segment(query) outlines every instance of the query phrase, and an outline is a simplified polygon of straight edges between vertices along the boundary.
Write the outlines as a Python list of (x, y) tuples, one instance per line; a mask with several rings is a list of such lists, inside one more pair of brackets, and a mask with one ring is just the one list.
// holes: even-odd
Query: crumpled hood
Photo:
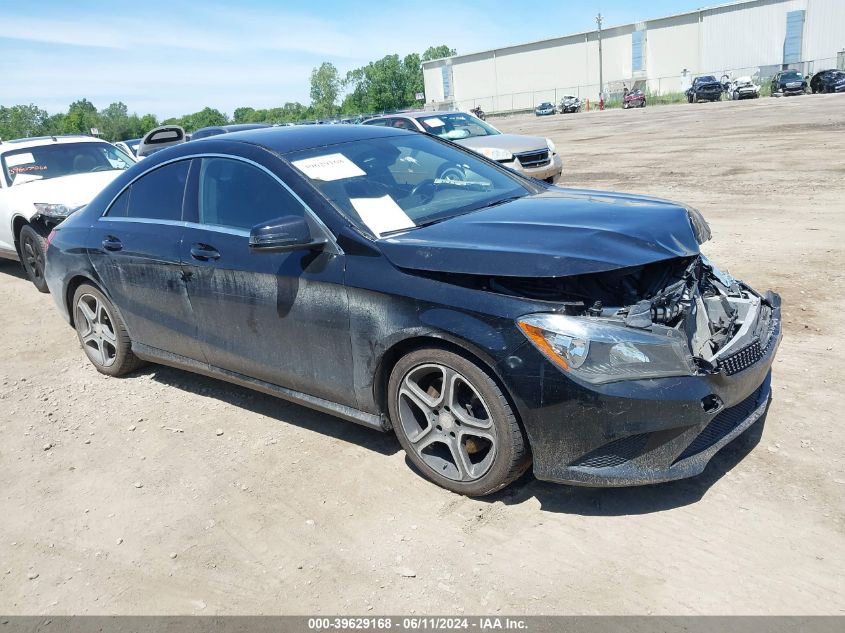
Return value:
[(541, 137), (510, 134), (499, 134), (497, 135), (479, 136), (456, 140), (455, 142), (465, 147), (475, 150), (483, 148), (497, 148), (506, 150), (512, 153), (518, 153), (542, 150), (547, 150), (548, 146), (545, 138)]
[(451, 273), (525, 277), (558, 277), (593, 273), (646, 264), (667, 259), (698, 255), (699, 246), (687, 209), (677, 204), (654, 198), (585, 190), (557, 190), (531, 196), (382, 239), (378, 243), (385, 256), (399, 268)]
[(64, 204), (70, 207), (78, 207), (89, 203), (100, 191), (120, 174), (124, 173), (121, 169), (71, 175), (43, 180), (35, 180), (10, 187), (6, 192), (13, 209), (30, 217), (34, 214), (33, 203), (43, 203)]

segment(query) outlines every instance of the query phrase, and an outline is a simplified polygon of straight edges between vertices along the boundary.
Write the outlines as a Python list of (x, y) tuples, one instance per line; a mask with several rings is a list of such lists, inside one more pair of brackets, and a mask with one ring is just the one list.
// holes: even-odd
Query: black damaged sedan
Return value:
[(437, 484), (464, 495), (484, 495), (503, 488), (531, 466), (539, 479), (594, 486), (647, 484), (700, 474), (713, 454), (764, 415), (771, 397), (770, 369), (781, 335), (779, 296), (759, 293), (715, 267), (698, 249), (711, 233), (696, 210), (654, 198), (557, 188), (522, 176), (445, 140), (388, 128), (349, 126), (315, 126), (234, 133), (167, 148), (133, 167), (51, 234), (45, 276), (59, 309), (76, 330), (84, 352), (100, 372), (117, 377), (149, 360), (250, 387), (383, 431), (393, 430), (416, 468)]

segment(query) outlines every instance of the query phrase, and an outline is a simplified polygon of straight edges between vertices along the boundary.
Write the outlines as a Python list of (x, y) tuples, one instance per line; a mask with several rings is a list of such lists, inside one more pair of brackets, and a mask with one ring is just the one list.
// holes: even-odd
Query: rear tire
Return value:
[(448, 490), (468, 496), (484, 496), (500, 490), (521, 476), (531, 463), (527, 440), (506, 397), (491, 375), (468, 358), (442, 348), (424, 348), (412, 352), (401, 358), (391, 372), (388, 385), (388, 405), (390, 418), (398, 439), (408, 458), (426, 478)]
[(76, 331), (84, 352), (98, 372), (114, 377), (125, 375), (146, 364), (131, 351), (131, 340), (120, 315), (109, 299), (97, 288), (88, 284), (81, 284), (74, 294), (71, 306)]
[(27, 275), (39, 292), (45, 293), (49, 292), (44, 275), (46, 247), (46, 240), (32, 225), (25, 225), (22, 229), (19, 236), (19, 243), (21, 262)]

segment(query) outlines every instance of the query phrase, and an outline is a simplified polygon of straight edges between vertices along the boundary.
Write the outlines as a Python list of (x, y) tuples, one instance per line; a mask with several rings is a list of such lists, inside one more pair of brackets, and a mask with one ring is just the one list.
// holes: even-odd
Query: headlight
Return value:
[(69, 206), (64, 204), (46, 203), (34, 203), (36, 210), (39, 214), (50, 218), (59, 219), (64, 219), (82, 207), (79, 206)]
[(499, 148), (481, 148), (476, 150), (476, 151), (489, 159), (499, 161), (510, 161), (514, 158), (512, 153)]
[(546, 137), (546, 141), (548, 148), (552, 154), (556, 153), (556, 149), (554, 144), (552, 140)]
[(620, 326), (601, 319), (576, 317), (554, 314), (535, 314), (521, 318), (516, 322), (528, 339), (552, 362), (567, 373), (589, 383), (598, 384), (627, 380), (693, 375), (695, 368), (684, 334), (670, 328), (662, 328), (660, 334)]

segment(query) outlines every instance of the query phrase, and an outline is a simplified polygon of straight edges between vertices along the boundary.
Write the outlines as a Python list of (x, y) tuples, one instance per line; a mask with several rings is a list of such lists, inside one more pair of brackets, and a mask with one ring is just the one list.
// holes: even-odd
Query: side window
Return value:
[(367, 121), (366, 124), (369, 125), (382, 126), (386, 126), (388, 125), (390, 120), (388, 119), (376, 119), (378, 120)]
[(176, 221), (181, 220), (183, 199), (190, 161), (185, 160), (156, 169), (142, 176), (117, 198), (107, 213), (109, 217), (121, 217)]
[(400, 118), (392, 119), (392, 127), (400, 129), (412, 131), (417, 131), (413, 124), (409, 121), (405, 119)]
[(305, 210), (301, 203), (291, 192), (263, 170), (242, 161), (223, 158), (203, 158), (200, 172), (199, 185), (199, 222), (203, 224), (233, 228), (247, 231), (265, 221), (288, 215), (304, 215)]

